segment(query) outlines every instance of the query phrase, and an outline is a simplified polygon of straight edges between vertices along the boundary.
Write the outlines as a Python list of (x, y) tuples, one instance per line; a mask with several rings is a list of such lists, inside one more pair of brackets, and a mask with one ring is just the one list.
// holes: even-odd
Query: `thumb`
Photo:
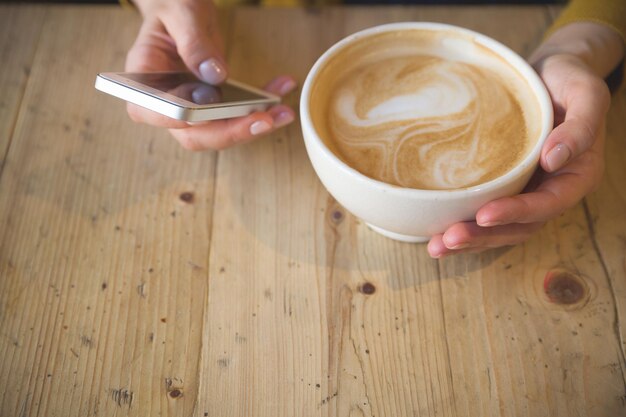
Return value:
[(207, 2), (200, 2), (194, 7), (179, 6), (162, 16), (162, 21), (167, 31), (174, 41), (176, 45), (177, 52), (188, 69), (201, 79), (210, 84), (216, 85), (221, 83), (227, 79), (227, 67), (221, 49), (221, 39), (215, 19), (215, 12)]
[(600, 78), (588, 77), (584, 81), (570, 86), (566, 86), (569, 90), (564, 104), (565, 116), (564, 121), (553, 130), (548, 137), (542, 151), (541, 165), (548, 172), (554, 172), (562, 167), (592, 146), (608, 110), (610, 99), (610, 94), (606, 85)]

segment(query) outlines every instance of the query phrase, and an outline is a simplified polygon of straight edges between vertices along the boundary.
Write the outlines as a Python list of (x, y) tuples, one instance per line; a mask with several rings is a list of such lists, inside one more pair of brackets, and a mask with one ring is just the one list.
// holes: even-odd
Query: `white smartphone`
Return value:
[(108, 73), (99, 73), (96, 78), (95, 88), (106, 93), (175, 119), (193, 122), (222, 119), (244, 116), (252, 112), (266, 110), (269, 106), (280, 102), (280, 97), (233, 80), (228, 80), (217, 87), (203, 82), (189, 72), (115, 73)]

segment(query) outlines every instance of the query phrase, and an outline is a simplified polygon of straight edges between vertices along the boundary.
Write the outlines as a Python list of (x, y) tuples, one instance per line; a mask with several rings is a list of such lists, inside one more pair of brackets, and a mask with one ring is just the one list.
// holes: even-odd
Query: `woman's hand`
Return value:
[[(188, 70), (207, 83), (215, 85), (222, 83), (228, 76), (228, 71), (224, 56), (223, 42), (217, 24), (215, 7), (210, 0), (135, 0), (143, 16), (144, 20), (137, 38), (127, 56), (126, 72), (181, 71)], [(132, 104), (128, 104), (128, 112), (132, 120), (139, 122), (167, 128), (183, 147), (191, 150), (220, 149), (236, 144), (245, 142), (291, 123), (294, 119), (294, 111), (286, 105), (277, 105), (264, 112), (256, 112), (243, 117), (192, 124), (170, 118)], [(288, 76), (280, 76), (269, 82), (264, 89), (270, 92), (282, 96), (295, 88), (296, 84), (294, 79)]]
[(529, 184), (522, 194), (492, 201), (480, 208), (474, 221), (454, 224), (443, 233), (432, 237), (428, 245), (429, 254), (436, 258), (459, 252), (477, 252), (482, 250), (524, 242), (546, 222), (558, 216), (577, 203), (599, 185), (604, 167), (605, 118), (610, 104), (610, 94), (603, 79), (619, 62), (623, 55), (623, 43), (620, 37), (610, 29), (595, 23), (576, 23), (564, 27), (555, 33), (536, 51), (531, 60), (550, 93), (555, 113), (555, 127), (548, 137), (543, 147), (540, 159), (540, 166)]

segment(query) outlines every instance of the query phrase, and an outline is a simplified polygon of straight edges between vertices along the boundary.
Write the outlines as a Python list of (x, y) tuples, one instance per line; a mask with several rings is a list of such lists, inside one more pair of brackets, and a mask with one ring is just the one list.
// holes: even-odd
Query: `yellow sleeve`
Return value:
[(124, 8), (131, 9), (135, 9), (135, 6), (132, 0), (119, 0), (119, 4)]
[(555, 30), (570, 23), (582, 21), (590, 21), (602, 24), (607, 26), (619, 33), (626, 43), (626, 0), (572, 0), (548, 31), (548, 35)]

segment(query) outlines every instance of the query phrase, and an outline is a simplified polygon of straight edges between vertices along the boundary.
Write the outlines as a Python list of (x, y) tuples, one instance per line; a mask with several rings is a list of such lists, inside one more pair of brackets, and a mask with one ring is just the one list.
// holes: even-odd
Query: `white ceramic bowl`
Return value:
[[(462, 28), (446, 24), (423, 22), (407, 22), (383, 25), (367, 29), (348, 36), (331, 47), (319, 58), (310, 71), (304, 84), (300, 102), (301, 123), (307, 152), (317, 174), (329, 193), (346, 209), (363, 220), (374, 230), (393, 239), (410, 242), (427, 241), (432, 235), (443, 232), (451, 225), (460, 221), (472, 220), (480, 207), (494, 199), (517, 194), (524, 188), (537, 166), (542, 146), (553, 125), (553, 110), (549, 95), (541, 80), (529, 64), (506, 46), (484, 35)], [(328, 149), (313, 126), (309, 110), (309, 99), (316, 74), (337, 51), (364, 37), (380, 32), (410, 30), (454, 31), (469, 36), (476, 42), (501, 56), (520, 73), (533, 91), (538, 103), (541, 117), (539, 137), (529, 153), (518, 165), (504, 175), (485, 183), (467, 188), (450, 190), (423, 190), (404, 188), (371, 179), (347, 165)]]

